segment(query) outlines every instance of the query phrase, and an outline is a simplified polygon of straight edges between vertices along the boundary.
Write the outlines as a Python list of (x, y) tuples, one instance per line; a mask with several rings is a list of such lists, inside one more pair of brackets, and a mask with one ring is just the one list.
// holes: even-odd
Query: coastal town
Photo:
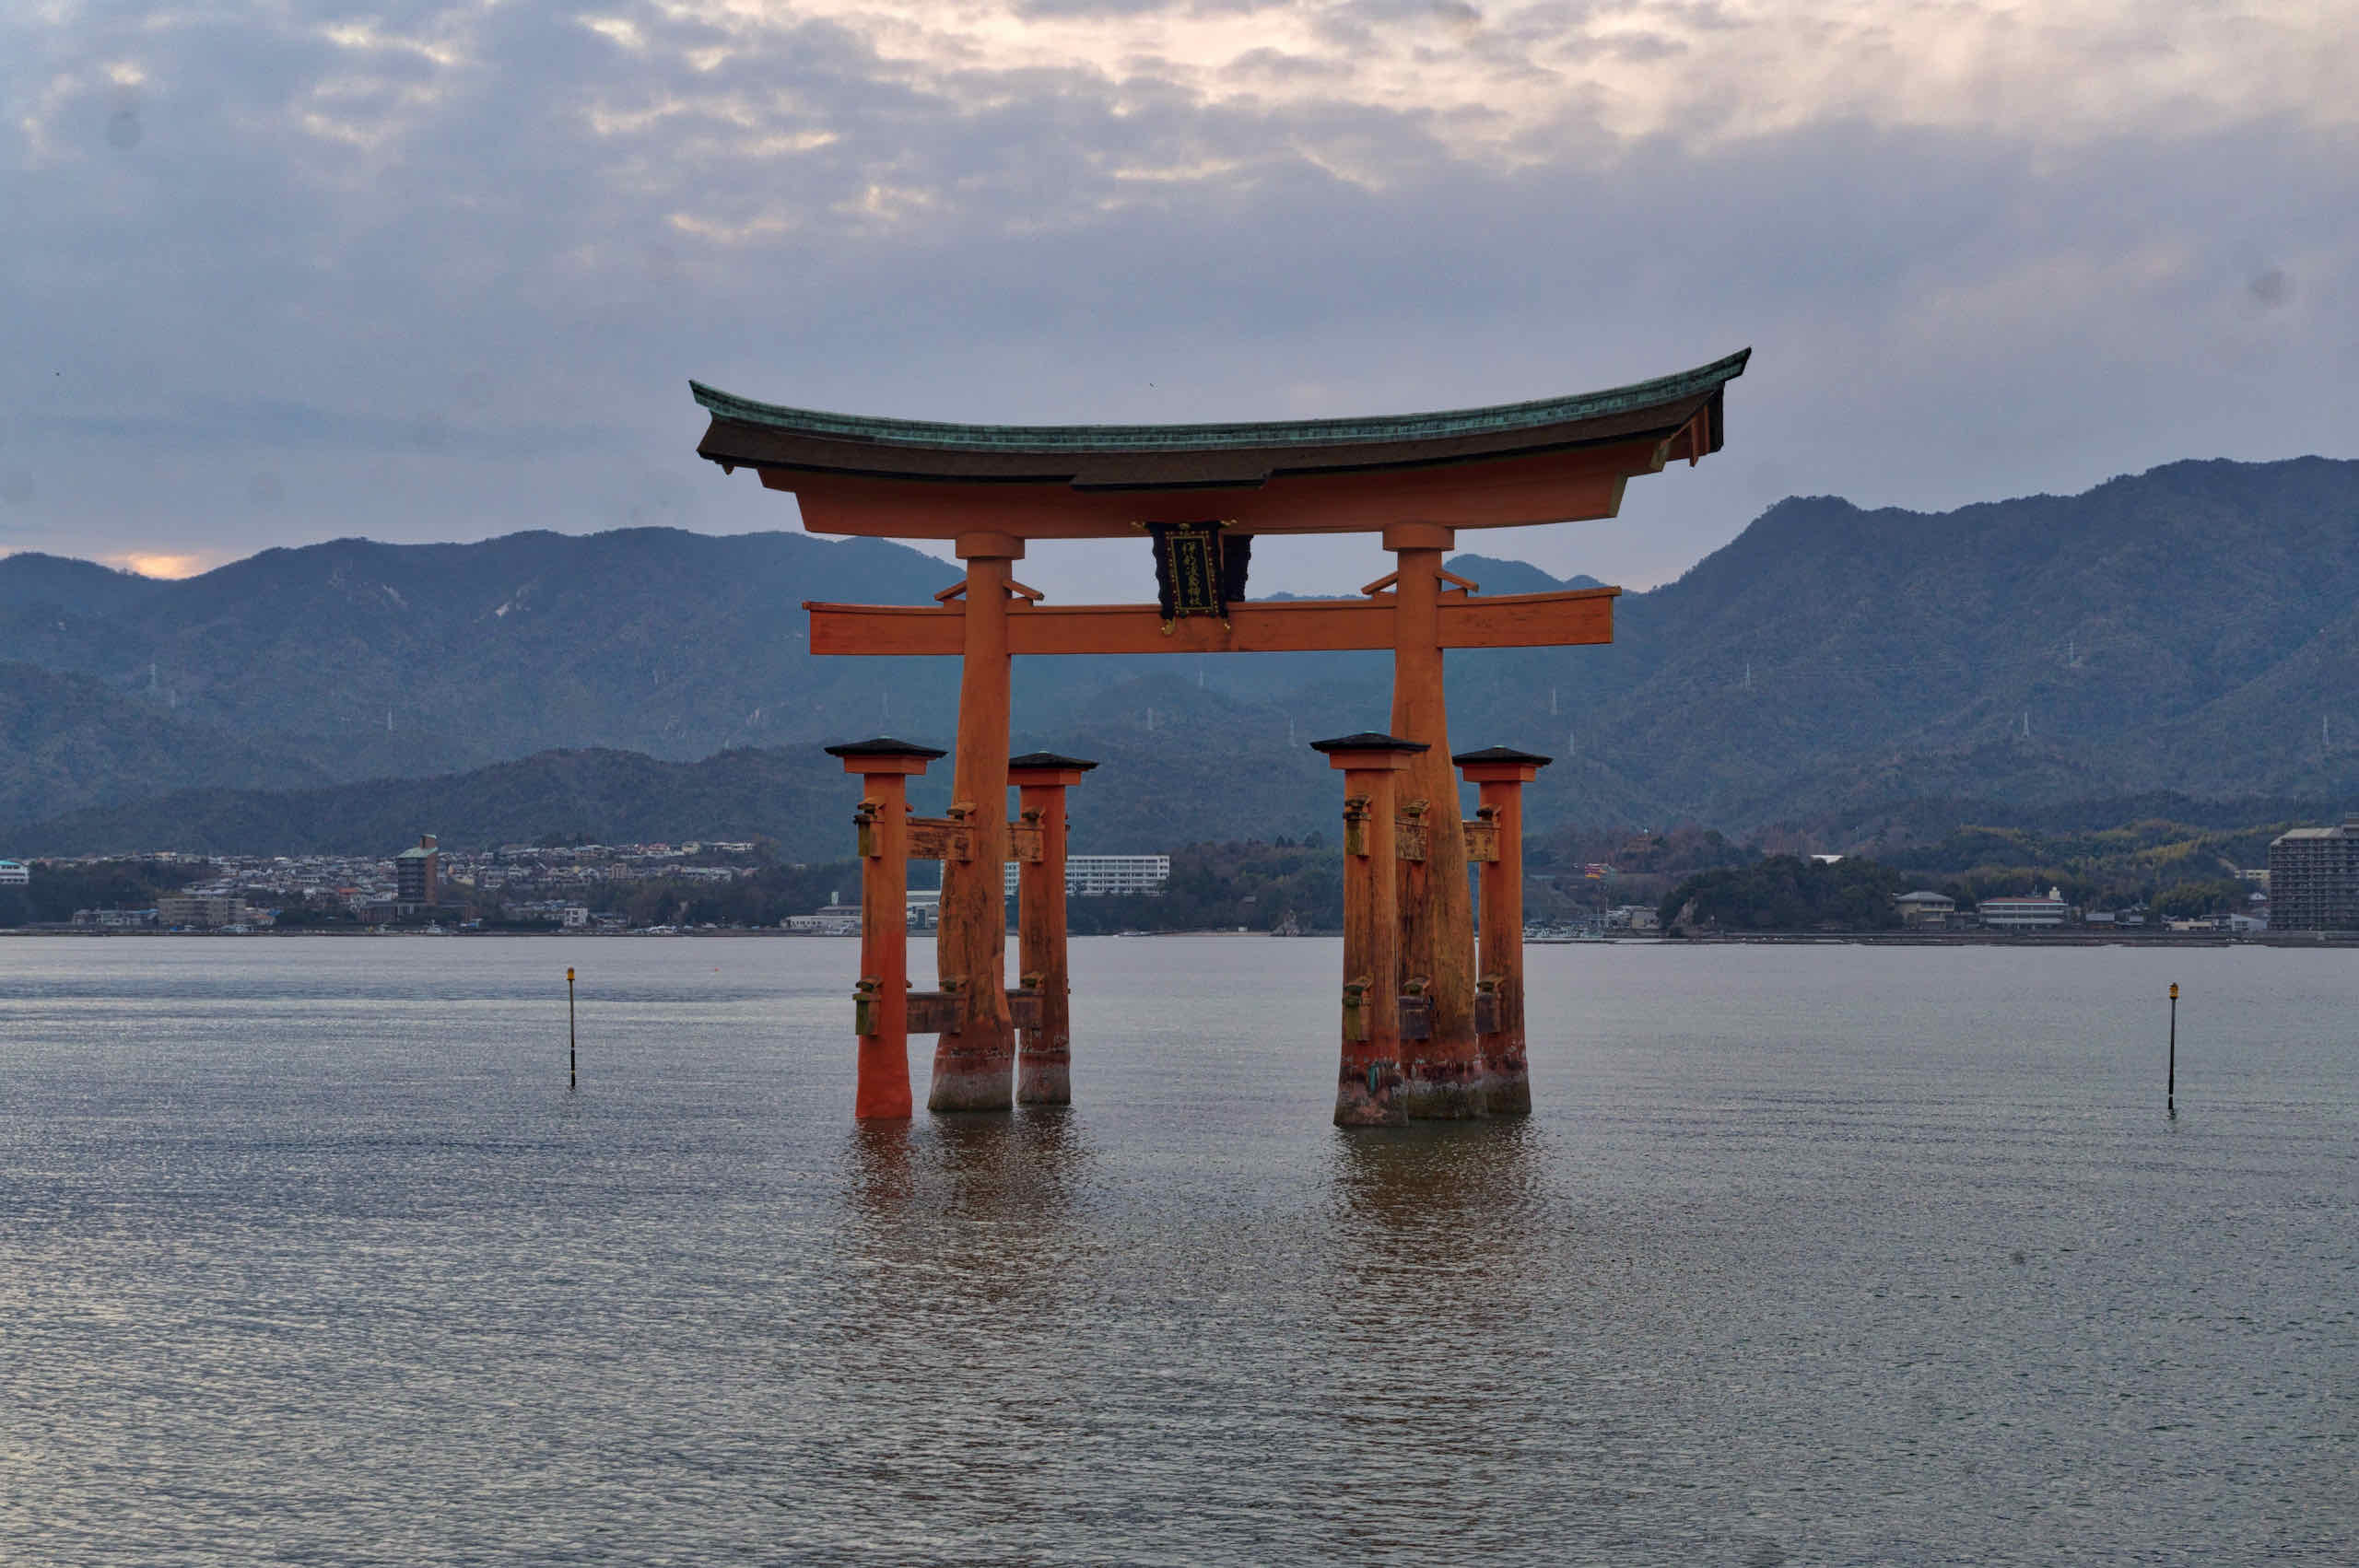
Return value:
[[(856, 867), (780, 863), (766, 844), (743, 839), (606, 845), (551, 842), (454, 849), (424, 834), (390, 855), (193, 855), (166, 849), (133, 856), (0, 860), (0, 901), (48, 883), (90, 893), (88, 900), (0, 920), (5, 929), (81, 933), (571, 932), (659, 935), (722, 930), (848, 937), (861, 930)], [(2168, 900), (2076, 898), (2060, 884), (1975, 896), (1928, 885), (1884, 892), (1895, 873), (1868, 860), (1837, 855), (1782, 856), (1673, 882), (1590, 861), (1562, 876), (1536, 873), (1527, 907), (1527, 934), (1536, 942), (1614, 939), (1769, 940), (1796, 935), (1849, 935), (1904, 941), (2214, 939), (2296, 941), (2359, 931), (2359, 813), (2334, 825), (2292, 827), (2270, 842), (2267, 866), (2237, 870), (2228, 906), (2189, 912)], [(1320, 846), (1253, 844), (1190, 847), (1174, 855), (1074, 855), (1066, 865), (1066, 889), (1087, 932), (1206, 930), (1309, 936), (1331, 929), (1316, 883), (1298, 886), (1286, 873), (1324, 855)], [(1854, 899), (1848, 919), (1806, 903), (1802, 915), (1767, 907), (1760, 889), (1848, 880), (1876, 890), (1865, 909)], [(912, 886), (907, 893), (909, 928), (931, 931), (939, 913), (939, 888)]]

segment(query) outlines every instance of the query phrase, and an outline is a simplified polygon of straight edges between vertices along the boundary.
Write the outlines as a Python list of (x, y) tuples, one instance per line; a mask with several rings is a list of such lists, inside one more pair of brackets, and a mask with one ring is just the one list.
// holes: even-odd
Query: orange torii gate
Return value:
[[(1390, 649), (1395, 658), (1391, 731), (1319, 743), (1346, 778), (1346, 944), (1337, 1121), (1356, 1124), (1526, 1111), (1520, 972), (1520, 788), (1548, 758), (1498, 749), (1451, 756), (1442, 669), (1445, 649), (1610, 643), (1614, 588), (1484, 597), (1441, 565), (1461, 531), (1614, 516), (1627, 479), (1721, 449), (1723, 388), (1743, 370), (1750, 350), (1681, 374), (1599, 392), (1484, 408), (1383, 417), (1229, 425), (1120, 427), (968, 426), (844, 415), (757, 403), (690, 383), (711, 419), (698, 454), (796, 497), (810, 532), (950, 542), (968, 572), (931, 607), (807, 603), (814, 654), (959, 655), (962, 671), (950, 816), (933, 823), (909, 819), (900, 782), (941, 752), (886, 739), (830, 749), (863, 778), (863, 965), (856, 1013), (863, 1067), (857, 1115), (908, 1116), (906, 1033), (939, 1035), (928, 1106), (937, 1111), (1007, 1108), (1013, 1099), (1062, 1104), (1066, 1087), (1062, 796), (1088, 763), (1040, 756), (1030, 778), (1012, 779), (1008, 744), (1013, 655)], [(1377, 531), (1397, 568), (1351, 599), (1246, 603), (1243, 569), (1255, 536)], [(1139, 536), (1156, 543), (1157, 604), (1051, 606), (1012, 577), (1031, 541)], [(905, 994), (905, 858), (943, 860), (937, 991)], [(1013, 858), (1026, 865), (1025, 985), (1003, 986), (1006, 913), (1003, 867)], [(1485, 930), (1479, 963), (1466, 868), (1483, 866)], [(1482, 788), (1484, 810), (1469, 824), (1456, 811), (1460, 768)], [(1023, 820), (1006, 819), (1010, 782), (1026, 784)], [(1017, 1028), (1028, 1045), (1020, 1093), (1015, 1076)], [(1060, 874), (1045, 874), (1050, 837)]]

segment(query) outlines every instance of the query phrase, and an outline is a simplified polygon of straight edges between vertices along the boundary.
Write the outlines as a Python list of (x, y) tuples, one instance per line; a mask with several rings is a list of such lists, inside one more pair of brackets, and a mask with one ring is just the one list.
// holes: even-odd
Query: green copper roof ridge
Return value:
[(690, 380), (694, 400), (715, 416), (832, 438), (899, 446), (1023, 451), (1106, 452), (1302, 446), (1445, 438), (1513, 430), (1605, 416), (1708, 393), (1743, 373), (1751, 352), (1749, 347), (1705, 366), (1648, 381), (1585, 393), (1482, 407), (1390, 415), (1270, 422), (1154, 426), (999, 426), (933, 422), (845, 415), (756, 402)]

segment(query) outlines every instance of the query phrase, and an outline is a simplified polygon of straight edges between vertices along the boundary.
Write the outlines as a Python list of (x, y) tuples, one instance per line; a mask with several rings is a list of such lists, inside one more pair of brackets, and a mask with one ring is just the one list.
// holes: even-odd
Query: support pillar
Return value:
[(1497, 839), (1496, 860), (1484, 865), (1480, 874), (1480, 988), (1493, 996), (1489, 1030), (1479, 1035), (1477, 1088), (1490, 1115), (1528, 1116), (1531, 1100), (1525, 1031), (1523, 959), (1522, 790), (1552, 758), (1496, 746), (1456, 755), (1451, 759), (1480, 791), (1480, 811), (1494, 825)]
[(1402, 982), (1422, 977), (1432, 1000), (1432, 1034), (1413, 1047), (1407, 1068), (1406, 1104), (1412, 1117), (1455, 1118), (1484, 1115), (1484, 1097), (1474, 1086), (1479, 1071), (1474, 1013), (1475, 976), (1473, 920), (1458, 800), (1458, 778), (1450, 764), (1439, 618), (1443, 555), (1454, 543), (1454, 530), (1435, 524), (1395, 524), (1385, 529), (1382, 544), (1396, 556), (1394, 682), (1391, 729), (1394, 735), (1421, 744), (1399, 787), (1406, 802), (1424, 801), (1425, 860), (1402, 865)]
[(1008, 778), (1018, 790), (1021, 815), (1040, 831), (1040, 860), (1022, 862), (1018, 873), (1019, 968), (1022, 985), (1039, 993), (1039, 1026), (1020, 1030), (1015, 1096), (1019, 1104), (1070, 1105), (1070, 1000), (1066, 897), (1067, 818), (1065, 791), (1097, 764), (1048, 753), (1036, 753), (1011, 759)]
[(907, 883), (908, 836), (907, 778), (923, 773), (929, 762), (945, 755), (941, 750), (883, 737), (824, 749), (842, 759), (847, 772), (863, 778), (863, 798), (855, 818), (862, 867), (862, 939), (860, 977), (855, 992), (855, 1027), (858, 1046), (854, 1114), (857, 1119), (905, 1119), (912, 1115), (912, 1094), (908, 1065)]
[(958, 1027), (939, 1036), (928, 1104), (933, 1112), (1010, 1109), (1015, 1058), (1014, 1032), (1005, 993), (1005, 897), (1003, 881), (1008, 841), (1006, 805), (1011, 666), (1006, 637), (1011, 563), (1025, 554), (1022, 540), (994, 532), (959, 534), (956, 552), (967, 563), (960, 697), (951, 815), (964, 817), (972, 838), (971, 859), (945, 863), (936, 957), (942, 988), (959, 996)]
[(1400, 1023), (1400, 930), (1395, 826), (1400, 782), (1424, 744), (1374, 732), (1312, 743), (1345, 778), (1344, 887), (1344, 927), (1340, 1069), (1334, 1122), (1340, 1126), (1401, 1125), (1409, 1119), (1403, 1086)]

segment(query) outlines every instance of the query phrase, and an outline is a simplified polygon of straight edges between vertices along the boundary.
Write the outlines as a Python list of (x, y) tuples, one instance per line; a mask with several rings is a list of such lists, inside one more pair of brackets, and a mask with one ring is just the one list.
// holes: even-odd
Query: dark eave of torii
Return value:
[(806, 528), (821, 532), (947, 539), (983, 529), (1038, 539), (1126, 536), (1141, 522), (1216, 520), (1253, 533), (1368, 531), (1408, 521), (1453, 527), (1503, 526), (1614, 516), (1625, 479), (1721, 449), (1723, 387), (1744, 370), (1750, 349), (1685, 372), (1606, 391), (1481, 408), (1371, 417), (1212, 425), (1134, 426), (978, 426), (848, 415), (756, 403), (691, 381), (695, 400), (712, 415), (698, 454), (727, 468), (754, 467), (766, 486), (797, 495)]

